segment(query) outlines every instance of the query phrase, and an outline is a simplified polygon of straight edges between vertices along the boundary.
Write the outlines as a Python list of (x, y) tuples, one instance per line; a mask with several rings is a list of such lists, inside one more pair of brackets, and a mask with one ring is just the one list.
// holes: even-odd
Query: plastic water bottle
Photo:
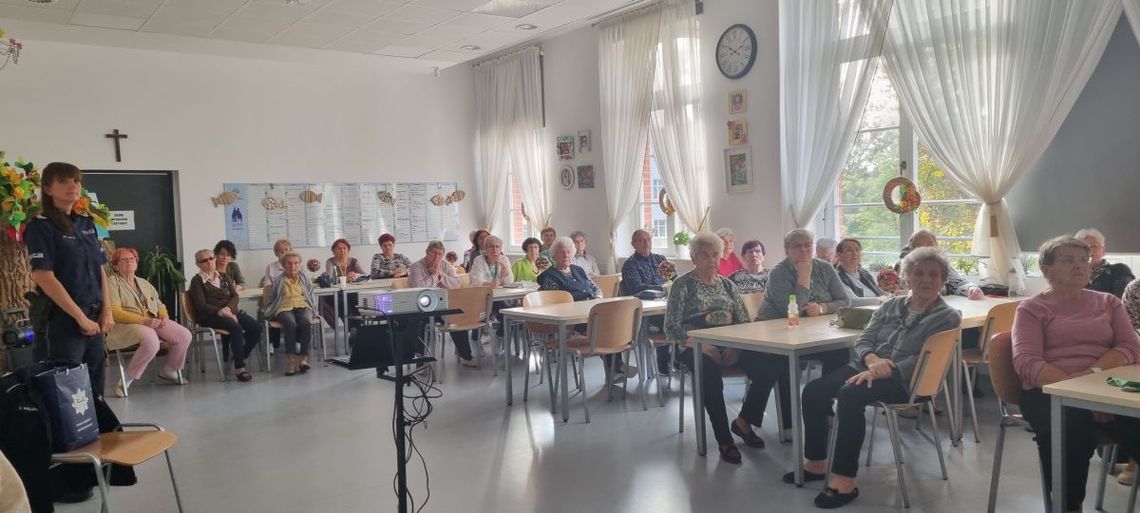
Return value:
[(790, 294), (788, 302), (788, 308), (787, 313), (788, 327), (798, 327), (800, 324), (800, 318), (797, 300), (795, 294)]

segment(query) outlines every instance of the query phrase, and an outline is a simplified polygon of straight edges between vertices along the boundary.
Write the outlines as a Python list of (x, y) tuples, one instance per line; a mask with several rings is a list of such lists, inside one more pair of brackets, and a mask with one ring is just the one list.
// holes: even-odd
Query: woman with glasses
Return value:
[(258, 344), (261, 331), (261, 326), (255, 319), (238, 309), (239, 296), (236, 285), (231, 277), (218, 271), (214, 254), (209, 250), (202, 249), (195, 253), (195, 261), (199, 270), (190, 281), (189, 290), (190, 299), (199, 325), (224, 330), (228, 333), (222, 337), (232, 356), (235, 377), (238, 381), (247, 382), (252, 380), (252, 375), (245, 369), (245, 361)]
[[(1101, 373), (1108, 369), (1140, 362), (1140, 341), (1120, 300), (1112, 294), (1086, 289), (1090, 274), (1090, 247), (1083, 240), (1063, 235), (1045, 242), (1039, 250), (1039, 265), (1050, 288), (1018, 304), (1012, 335), (1013, 365), (1022, 385), (1020, 408), (1025, 419), (1033, 427), (1041, 463), (1046, 476), (1051, 475), (1051, 398), (1041, 391), (1043, 386), (1074, 377)], [(1095, 432), (1106, 432), (1120, 444), (1124, 454), (1135, 454), (1139, 442), (1140, 420), (1071, 408), (1065, 418), (1066, 481), (1060, 497), (1066, 511), (1080, 511), (1085, 494), (1090, 458), (1096, 446)], [(1046, 485), (1051, 487), (1052, 479), (1046, 478)]]

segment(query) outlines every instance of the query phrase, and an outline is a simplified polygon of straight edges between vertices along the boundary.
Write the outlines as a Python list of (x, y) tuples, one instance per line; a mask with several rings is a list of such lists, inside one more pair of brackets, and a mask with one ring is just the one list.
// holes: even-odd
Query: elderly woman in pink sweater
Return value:
[[(1090, 273), (1090, 249), (1083, 241), (1067, 236), (1050, 239), (1039, 249), (1039, 264), (1051, 288), (1019, 304), (1013, 328), (1013, 361), (1024, 391), (1021, 400), (1021, 412), (1033, 427), (1043, 470), (1050, 476), (1051, 407), (1049, 397), (1041, 391), (1042, 386), (1074, 377), (1095, 373), (1140, 361), (1140, 341), (1120, 300), (1113, 295), (1085, 289)], [(1066, 480), (1062, 496), (1066, 511), (1080, 511), (1085, 493), (1090, 458), (1095, 448), (1094, 430), (1106, 432), (1123, 445), (1128, 454), (1135, 454), (1140, 420), (1074, 409), (1066, 417)]]

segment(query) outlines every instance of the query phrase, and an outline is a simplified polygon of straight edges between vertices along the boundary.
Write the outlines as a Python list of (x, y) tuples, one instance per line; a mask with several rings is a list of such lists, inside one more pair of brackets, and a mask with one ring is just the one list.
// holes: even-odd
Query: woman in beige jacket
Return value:
[(160, 341), (168, 344), (169, 348), (166, 365), (157, 375), (161, 379), (178, 384), (188, 384), (181, 374), (192, 337), (190, 331), (170, 319), (166, 307), (162, 304), (156, 289), (144, 279), (134, 276), (138, 266), (138, 252), (132, 248), (117, 248), (113, 254), (111, 261), (114, 271), (109, 278), (110, 299), (115, 326), (106, 337), (107, 350), (124, 349), (138, 344), (127, 370), (127, 375), (115, 388), (115, 397), (125, 397), (130, 384), (141, 377), (146, 367), (155, 357), (159, 349)]

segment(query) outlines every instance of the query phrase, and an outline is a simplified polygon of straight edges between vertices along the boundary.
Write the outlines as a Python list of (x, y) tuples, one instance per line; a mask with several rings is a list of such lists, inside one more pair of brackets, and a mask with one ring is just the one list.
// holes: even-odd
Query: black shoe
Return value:
[(64, 490), (57, 490), (53, 491), (52, 498), (53, 502), (57, 503), (72, 504), (85, 502), (94, 496), (93, 487), (88, 487), (88, 488)]
[(859, 493), (858, 488), (854, 488), (850, 493), (840, 493), (835, 489), (830, 487), (826, 487), (823, 492), (816, 496), (814, 500), (816, 507), (823, 509), (833, 509), (841, 507), (849, 503), (858, 497)]
[(730, 431), (735, 435), (741, 438), (747, 446), (761, 449), (765, 448), (765, 441), (750, 428), (747, 430), (743, 430), (738, 427), (735, 421), (731, 421), (730, 424)]
[[(804, 470), (803, 474), (804, 482), (806, 483), (810, 482), (821, 481), (825, 479), (825, 474), (818, 474)], [(782, 478), (783, 482), (787, 484), (795, 484), (795, 472), (789, 472), (784, 474)]]
[(726, 444), (719, 447), (720, 456), (721, 460), (731, 464), (741, 464), (742, 460), (742, 456), (735, 444)]

